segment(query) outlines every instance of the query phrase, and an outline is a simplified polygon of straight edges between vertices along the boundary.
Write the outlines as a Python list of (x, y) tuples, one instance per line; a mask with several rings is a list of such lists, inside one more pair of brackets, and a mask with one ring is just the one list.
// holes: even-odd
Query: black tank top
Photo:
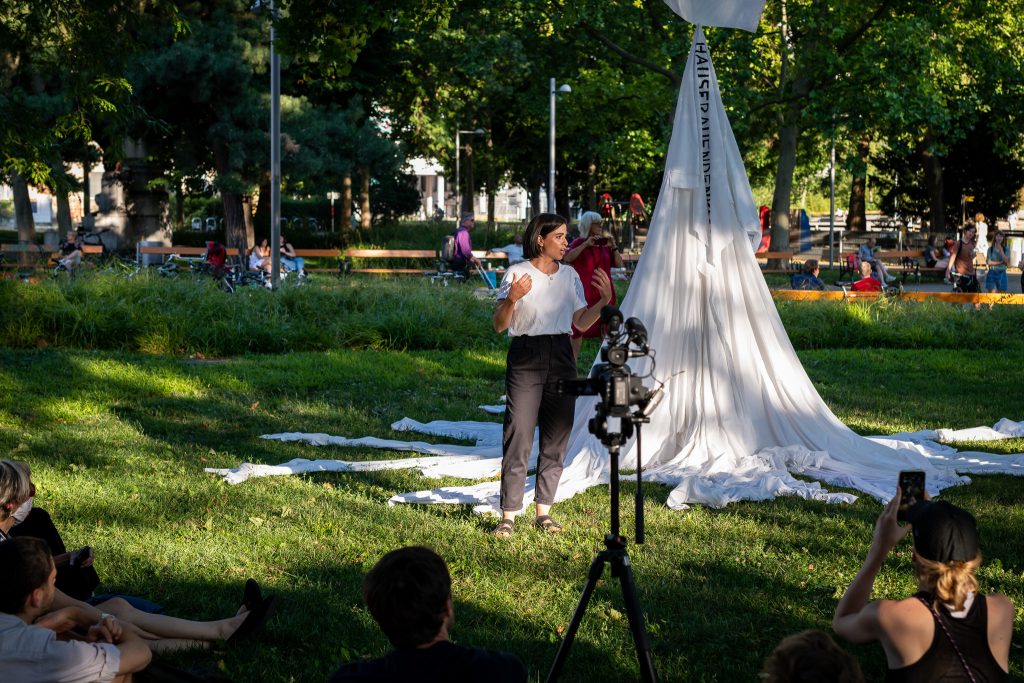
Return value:
[[(1009, 674), (1001, 669), (991, 652), (987, 638), (987, 601), (984, 595), (977, 593), (967, 615), (961, 619), (951, 617), (945, 606), (940, 604), (937, 609), (946, 626), (971, 669), (977, 683), (992, 683), (1009, 681)], [(922, 683), (933, 682), (967, 682), (971, 680), (966, 673), (960, 659), (940, 625), (936, 623), (932, 642), (928, 650), (917, 662), (898, 669), (888, 669), (885, 681), (890, 682)], [(914, 597), (922, 597), (930, 602), (932, 597), (929, 593), (921, 592)]]

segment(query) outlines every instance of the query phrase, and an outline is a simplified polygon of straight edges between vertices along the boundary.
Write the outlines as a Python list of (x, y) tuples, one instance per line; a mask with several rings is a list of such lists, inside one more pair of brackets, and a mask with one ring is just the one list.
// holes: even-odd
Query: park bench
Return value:
[[(767, 251), (768, 252), (756, 253), (755, 256), (763, 273), (793, 273), (800, 270), (801, 264), (792, 261), (794, 253), (790, 251), (777, 252)], [(774, 260), (781, 261), (782, 268), (769, 268), (768, 263)]]
[[(0, 269), (15, 270), (21, 278), (32, 276), (36, 270), (48, 268), (52, 265), (51, 260), (59, 256), (59, 250), (55, 247), (29, 242), (0, 244)], [(102, 245), (85, 245), (80, 249), (85, 257), (102, 255), (103, 251)]]

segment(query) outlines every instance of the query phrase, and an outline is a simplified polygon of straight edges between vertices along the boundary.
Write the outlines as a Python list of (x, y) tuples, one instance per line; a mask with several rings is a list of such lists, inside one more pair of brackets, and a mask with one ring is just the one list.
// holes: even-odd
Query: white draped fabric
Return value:
[[(719, 507), (738, 500), (760, 500), (788, 494), (830, 502), (853, 501), (852, 495), (827, 491), (821, 483), (856, 489), (884, 501), (892, 495), (899, 470), (925, 469), (930, 492), (969, 481), (962, 473), (1024, 473), (1024, 454), (1010, 457), (979, 453), (960, 453), (938, 442), (951, 436), (941, 431), (864, 439), (842, 424), (818, 395), (791, 345), (752, 251), (759, 233), (757, 214), (742, 160), (725, 113), (703, 32), (697, 27), (678, 100), (663, 182), (642, 256), (621, 309), (625, 317), (636, 316), (646, 325), (656, 358), (631, 361), (633, 371), (664, 383), (668, 394), (643, 430), (643, 478), (670, 486), (669, 507), (682, 508), (694, 502)], [(326, 470), (357, 471), (417, 466), (428, 476), (452, 476), (475, 479), (497, 476), (500, 463), (500, 425), (493, 423), (421, 424), (406, 420), (395, 427), (476, 440), (474, 447), (306, 435), (272, 435), (266, 438), (377, 447), (419, 452), (431, 457), (363, 463), (297, 460), (275, 467), (247, 464), (235, 470), (213, 470), (235, 484), (249, 477)], [(557, 497), (560, 501), (608, 480), (608, 452), (587, 430), (596, 399), (580, 398)], [(471, 503), (480, 511), (498, 511), (498, 481), (443, 488), (393, 496), (391, 503)], [(986, 438), (1024, 431), (1023, 425), (1006, 420), (969, 438)], [(636, 439), (623, 446), (620, 463), (623, 471), (637, 468)], [(534, 480), (530, 476), (524, 504), (532, 503)], [(811, 483), (795, 478), (795, 473), (815, 479)]]

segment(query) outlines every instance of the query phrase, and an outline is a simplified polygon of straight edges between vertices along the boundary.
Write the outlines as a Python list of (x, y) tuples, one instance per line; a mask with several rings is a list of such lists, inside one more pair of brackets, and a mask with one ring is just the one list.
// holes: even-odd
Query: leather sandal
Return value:
[(560, 533), (563, 529), (562, 525), (558, 524), (550, 515), (543, 515), (541, 516), (537, 516), (534, 522), (534, 527), (546, 533)]
[(510, 519), (502, 519), (491, 534), (496, 537), (505, 538), (510, 537), (514, 532), (514, 521)]

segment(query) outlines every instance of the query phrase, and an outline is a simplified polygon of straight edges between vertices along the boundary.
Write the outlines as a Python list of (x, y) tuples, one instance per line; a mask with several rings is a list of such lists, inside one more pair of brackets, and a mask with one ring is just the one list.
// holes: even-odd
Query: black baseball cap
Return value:
[(943, 563), (958, 561), (965, 562), (973, 559), (979, 554), (979, 547), (976, 520), (969, 512), (945, 501), (926, 501), (913, 506), (906, 514), (907, 521), (911, 524), (915, 551), (926, 559)]

